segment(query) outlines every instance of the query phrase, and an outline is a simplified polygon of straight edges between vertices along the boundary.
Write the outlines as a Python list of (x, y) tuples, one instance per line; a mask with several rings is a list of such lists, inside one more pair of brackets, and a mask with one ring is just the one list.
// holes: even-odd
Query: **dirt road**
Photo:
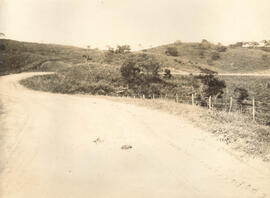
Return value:
[[(225, 198), (236, 197), (253, 198), (270, 197), (270, 178), (269, 169), (261, 164), (243, 162), (228, 151), (209, 134), (191, 126), (182, 119), (165, 113), (125, 104), (121, 104), (98, 98), (45, 93), (28, 90), (17, 83), (19, 79), (34, 75), (30, 73), (5, 76), (0, 78), (0, 97), (4, 110), (0, 117), (1, 168), (0, 177), (0, 198), (7, 198), (165, 198)], [(120, 149), (124, 145), (132, 145), (130, 149)]]

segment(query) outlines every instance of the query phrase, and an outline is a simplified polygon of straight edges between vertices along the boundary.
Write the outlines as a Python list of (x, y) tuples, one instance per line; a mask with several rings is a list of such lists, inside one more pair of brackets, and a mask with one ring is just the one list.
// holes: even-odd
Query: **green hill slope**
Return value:
[[(209, 69), (217, 72), (224, 73), (243, 73), (262, 72), (270, 69), (270, 52), (265, 51), (265, 49), (261, 48), (246, 48), (234, 46), (228, 46), (216, 45), (206, 41), (199, 43), (182, 43), (180, 42), (161, 46), (145, 50), (142, 50), (146, 53), (149, 53), (158, 55), (160, 59), (164, 60), (166, 67), (172, 68), (176, 70), (180, 70), (190, 72), (199, 72), (203, 68)], [(174, 48), (174, 50), (177, 50), (178, 54), (174, 56), (169, 54), (169, 48)]]
[(0, 74), (2, 75), (10, 73), (16, 73), (24, 71), (56, 71), (63, 68), (85, 61), (85, 57), (87, 57), (91, 53), (91, 57), (98, 58), (100, 53), (100, 52), (96, 50), (89, 50), (81, 48), (76, 47), (59, 45), (49, 44), (42, 44), (25, 42), (13, 41), (15, 40), (0, 39)]

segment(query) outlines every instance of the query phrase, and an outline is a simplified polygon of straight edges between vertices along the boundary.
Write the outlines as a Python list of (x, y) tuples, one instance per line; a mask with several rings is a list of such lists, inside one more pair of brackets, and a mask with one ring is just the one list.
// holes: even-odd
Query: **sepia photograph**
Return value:
[(0, 198), (270, 198), (270, 0), (0, 0)]

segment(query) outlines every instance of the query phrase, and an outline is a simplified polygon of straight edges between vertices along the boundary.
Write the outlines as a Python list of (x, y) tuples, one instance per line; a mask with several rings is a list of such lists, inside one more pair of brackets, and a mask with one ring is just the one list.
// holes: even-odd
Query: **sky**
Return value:
[(132, 49), (147, 48), (180, 40), (184, 42), (196, 42), (205, 39), (215, 43), (220, 42), (224, 44), (234, 43), (238, 41), (253, 41), (270, 40), (270, 0), (0, 0), (0, 32), (4, 33), (8, 38), (24, 41), (65, 44), (79, 46), (88, 46), (102, 48), (106, 46), (112, 46), (126, 44), (131, 45)]

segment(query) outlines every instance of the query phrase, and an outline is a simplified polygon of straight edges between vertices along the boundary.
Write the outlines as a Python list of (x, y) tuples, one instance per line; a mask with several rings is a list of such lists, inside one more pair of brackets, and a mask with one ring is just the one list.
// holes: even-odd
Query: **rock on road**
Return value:
[(0, 168), (0, 198), (7, 198), (166, 198), (253, 198), (270, 197), (270, 178), (269, 169), (259, 163), (250, 165), (235, 156), (209, 134), (188, 124), (184, 119), (162, 112), (126, 104), (114, 102), (98, 97), (55, 94), (29, 90), (18, 84), (19, 80), (36, 74), (34, 73), (25, 73), (0, 77), (0, 98), (1, 102), (0, 127), (1, 163)]

